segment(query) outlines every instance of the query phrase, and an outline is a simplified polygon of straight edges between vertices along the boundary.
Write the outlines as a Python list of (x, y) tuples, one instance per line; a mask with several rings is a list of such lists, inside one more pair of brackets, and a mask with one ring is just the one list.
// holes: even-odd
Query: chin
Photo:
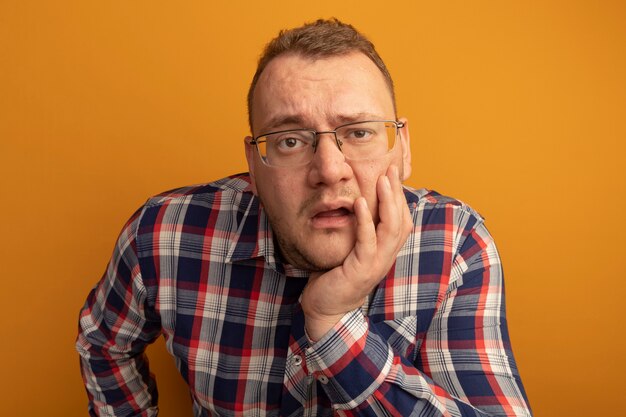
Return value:
[(300, 254), (307, 264), (307, 269), (315, 271), (324, 271), (332, 269), (338, 266), (342, 265), (348, 255), (354, 247), (354, 239), (339, 241), (332, 239), (315, 239), (315, 241), (305, 245), (300, 252)]
[[(330, 229), (322, 230), (306, 233), (294, 234), (279, 223), (271, 222), (274, 229), (274, 233), (277, 240), (282, 255), (288, 263), (301, 269), (312, 271), (326, 271), (342, 265), (347, 256), (353, 249), (356, 241), (355, 230), (348, 229), (339, 231)], [(274, 227), (277, 223), (278, 227)]]
[(327, 271), (339, 266), (343, 264), (345, 257), (341, 258), (327, 258), (317, 257), (313, 259), (308, 256), (307, 261), (309, 265), (308, 270), (313, 271), (321, 272), (322, 271)]

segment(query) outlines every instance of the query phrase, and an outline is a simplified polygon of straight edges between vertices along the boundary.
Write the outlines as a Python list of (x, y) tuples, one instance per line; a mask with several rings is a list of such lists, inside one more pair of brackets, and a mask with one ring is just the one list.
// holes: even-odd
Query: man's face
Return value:
[[(262, 201), (282, 254), (288, 263), (307, 270), (327, 270), (341, 264), (354, 246), (356, 225), (353, 207), (355, 198), (364, 196), (376, 223), (378, 218), (378, 201), (375, 187), (379, 176), (384, 175), (391, 164), (397, 165), (403, 180), (410, 175), (410, 154), (408, 128), (404, 127), (394, 149), (387, 155), (373, 159), (354, 161), (347, 160), (337, 146), (332, 134), (320, 135), (313, 160), (308, 165), (292, 168), (264, 166), (254, 146), (246, 143), (246, 156), (256, 193)], [(348, 122), (368, 120), (395, 120), (392, 98), (383, 76), (373, 62), (363, 54), (356, 53), (314, 60), (293, 54), (286, 54), (273, 59), (263, 71), (255, 88), (252, 106), (254, 134), (297, 128), (310, 128), (320, 131), (328, 131)]]

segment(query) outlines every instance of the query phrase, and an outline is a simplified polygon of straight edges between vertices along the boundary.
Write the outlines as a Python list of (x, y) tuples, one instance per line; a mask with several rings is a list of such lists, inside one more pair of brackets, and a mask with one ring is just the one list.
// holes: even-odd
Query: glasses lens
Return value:
[(342, 143), (342, 150), (346, 157), (350, 159), (367, 159), (379, 157), (385, 155), (394, 148), (397, 134), (397, 128), (394, 123), (381, 121), (363, 122), (343, 126), (336, 130), (338, 138)]
[(285, 167), (303, 165), (309, 162), (314, 152), (313, 146), (315, 139), (314, 133), (310, 131), (286, 131), (267, 135), (258, 138), (257, 143), (257, 147), (262, 158), (267, 165)]
[[(339, 141), (340, 147), (346, 158), (355, 160), (376, 158), (385, 155), (394, 148), (397, 135), (397, 127), (395, 123), (383, 121), (370, 121), (347, 124), (336, 129), (336, 134)], [(316, 136), (315, 132), (308, 130), (295, 130), (268, 134), (257, 138), (257, 148), (262, 159), (267, 165), (281, 167), (290, 167), (306, 165), (314, 158)]]

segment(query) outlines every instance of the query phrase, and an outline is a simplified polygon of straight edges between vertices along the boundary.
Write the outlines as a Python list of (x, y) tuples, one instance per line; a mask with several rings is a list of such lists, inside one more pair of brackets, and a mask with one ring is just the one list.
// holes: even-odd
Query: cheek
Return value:
[(377, 181), (380, 176), (385, 175), (388, 168), (391, 162), (391, 158), (384, 158), (373, 161), (363, 161), (353, 162), (352, 165), (359, 188), (360, 194), (366, 199), (375, 221), (379, 218), (377, 217), (378, 210)]
[(288, 221), (297, 211), (302, 200), (300, 191), (302, 188), (295, 179), (292, 171), (281, 175), (265, 176), (261, 182), (257, 177), (257, 191), (260, 198), (266, 208), (272, 217), (282, 219)]

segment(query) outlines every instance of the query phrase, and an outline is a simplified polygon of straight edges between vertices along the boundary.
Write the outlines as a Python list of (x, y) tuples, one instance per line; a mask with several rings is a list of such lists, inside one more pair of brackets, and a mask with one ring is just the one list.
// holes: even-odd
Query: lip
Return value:
[(314, 206), (310, 212), (311, 214), (310, 218), (313, 228), (321, 228), (325, 229), (332, 228), (340, 228), (353, 223), (354, 217), (353, 206), (353, 202), (349, 201), (337, 201), (339, 202), (327, 203), (321, 203)]

